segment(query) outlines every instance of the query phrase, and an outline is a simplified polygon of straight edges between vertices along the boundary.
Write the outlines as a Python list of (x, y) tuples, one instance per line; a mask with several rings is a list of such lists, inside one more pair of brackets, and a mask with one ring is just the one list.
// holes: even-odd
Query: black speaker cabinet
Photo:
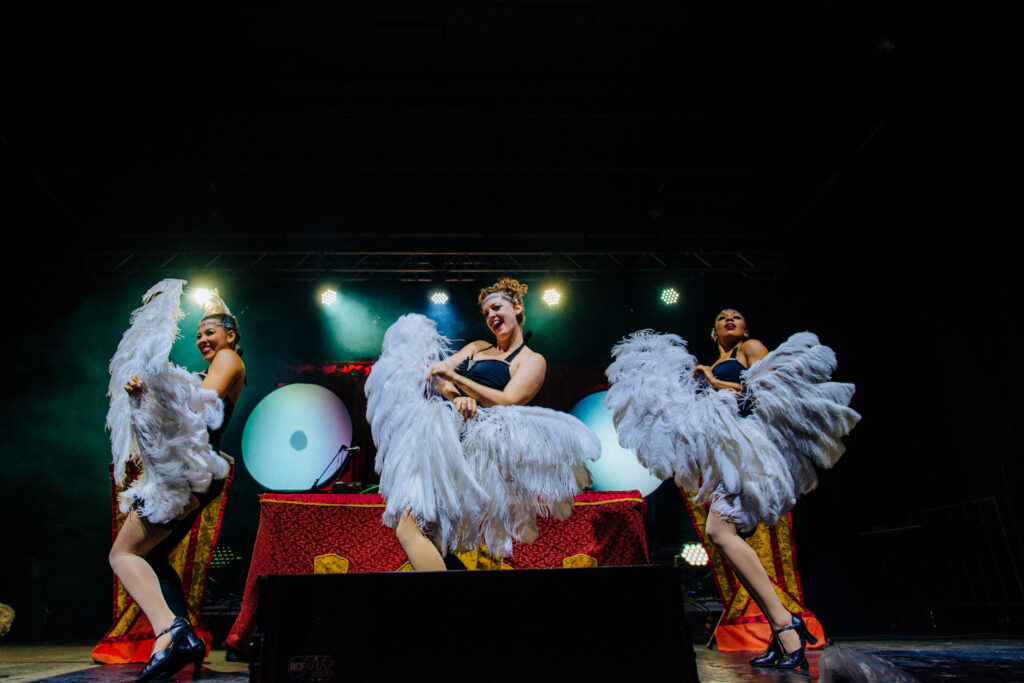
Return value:
[(259, 578), (258, 659), (251, 669), (252, 681), (307, 683), (326, 681), (517, 681), (697, 681), (694, 654), (685, 623), (678, 578), (671, 567), (641, 566), (573, 569), (414, 573), (303, 575), (276, 575)]

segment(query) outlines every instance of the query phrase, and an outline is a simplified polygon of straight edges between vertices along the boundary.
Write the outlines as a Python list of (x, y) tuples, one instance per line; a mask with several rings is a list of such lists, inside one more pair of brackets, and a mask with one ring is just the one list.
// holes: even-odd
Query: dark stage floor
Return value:
[[(1024, 681), (1024, 641), (997, 639), (956, 639), (952, 640), (851, 640), (840, 643), (843, 648), (879, 657), (921, 681)], [(69, 682), (89, 682), (116, 683), (133, 681), (141, 665), (93, 665), (90, 660), (91, 644), (27, 644), (0, 644), (0, 683), (47, 680)], [(823, 651), (811, 652), (809, 677), (806, 673), (750, 669), (747, 663), (750, 653), (724, 653), (696, 647), (698, 674), (704, 683), (729, 683), (741, 681), (819, 681), (818, 663)], [(226, 661), (224, 651), (215, 650), (204, 665), (203, 678), (221, 681), (248, 681), (247, 665)]]

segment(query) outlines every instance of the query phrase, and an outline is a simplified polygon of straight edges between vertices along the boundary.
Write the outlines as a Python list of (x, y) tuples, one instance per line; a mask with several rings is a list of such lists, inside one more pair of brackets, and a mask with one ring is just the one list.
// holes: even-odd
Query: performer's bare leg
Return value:
[[(173, 529), (143, 523), (133, 508), (129, 513), (113, 543), (109, 556), (110, 565), (126, 589), (146, 616), (156, 635), (170, 626), (175, 618), (162, 593), (159, 580), (151, 565), (145, 559), (146, 554), (172, 533)], [(163, 650), (170, 646), (172, 636), (168, 633), (155, 640), (152, 652)], [(193, 495), (190, 508), (186, 510), (183, 516), (187, 516), (198, 503)]]
[(407, 556), (414, 571), (445, 571), (446, 567), (443, 558), (434, 543), (420, 531), (417, 521), (408, 511), (401, 519), (396, 527), (396, 534), (401, 545)]
[[(729, 562), (737, 576), (768, 620), (772, 630), (776, 631), (791, 624), (791, 614), (782, 604), (768, 575), (756, 553), (738, 534), (735, 525), (714, 511), (709, 511), (706, 528), (707, 537), (723, 554)], [(795, 630), (788, 630), (778, 634), (785, 652), (791, 652), (800, 647), (800, 639)]]

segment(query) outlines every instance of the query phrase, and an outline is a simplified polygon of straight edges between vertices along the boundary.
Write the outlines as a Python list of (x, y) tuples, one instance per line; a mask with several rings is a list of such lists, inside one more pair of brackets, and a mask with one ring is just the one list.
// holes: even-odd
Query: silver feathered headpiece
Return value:
[[(200, 326), (211, 325), (209, 324), (218, 325), (231, 330), (237, 330), (234, 318), (226, 304), (220, 297), (217, 288), (210, 290), (197, 290), (197, 299), (202, 309), (203, 315), (200, 322)], [(205, 320), (211, 316), (223, 316), (228, 316), (222, 320)]]

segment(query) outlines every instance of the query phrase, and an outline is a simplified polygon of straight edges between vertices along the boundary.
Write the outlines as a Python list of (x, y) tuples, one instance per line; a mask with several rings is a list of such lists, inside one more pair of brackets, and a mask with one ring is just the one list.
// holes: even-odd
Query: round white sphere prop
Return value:
[(242, 454), (247, 469), (257, 482), (267, 489), (278, 491), (308, 491), (320, 477), (330, 475), (337, 465), (328, 466), (342, 445), (351, 445), (352, 425), (350, 416), (344, 404), (333, 392), (319, 385), (297, 383), (287, 385), (273, 391), (261, 400), (250, 414), (244, 428), (242, 439)]
[(659, 486), (661, 481), (648, 472), (637, 460), (633, 451), (625, 449), (619, 446), (613, 422), (612, 411), (605, 407), (604, 402), (606, 391), (600, 391), (584, 398), (573, 407), (570, 413), (587, 425), (599, 438), (601, 445), (601, 456), (599, 460), (586, 463), (593, 479), (593, 489), (598, 490), (640, 490), (643, 496), (647, 496)]

